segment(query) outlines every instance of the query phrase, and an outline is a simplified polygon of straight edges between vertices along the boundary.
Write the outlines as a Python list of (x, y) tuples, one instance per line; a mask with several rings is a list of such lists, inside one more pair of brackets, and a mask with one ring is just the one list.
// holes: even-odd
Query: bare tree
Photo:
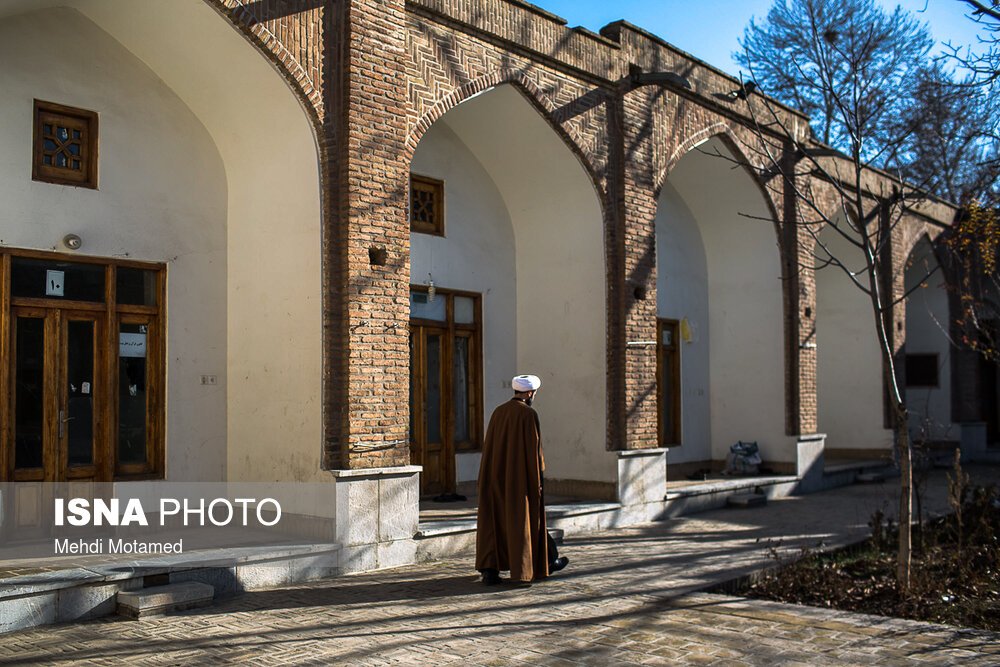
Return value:
[(987, 203), (1000, 201), (1000, 136), (998, 132), (996, 103), (984, 88), (976, 85), (972, 76), (958, 81), (938, 63), (931, 63), (917, 73), (910, 106), (902, 107), (889, 131), (898, 139), (890, 142), (898, 147), (896, 153), (889, 158), (888, 164), (898, 167), (906, 180), (945, 199), (963, 205), (976, 201)]
[(971, 9), (970, 18), (982, 27), (977, 46), (966, 46), (945, 44), (951, 58), (957, 61), (973, 75), (976, 84), (990, 88), (995, 92), (1000, 81), (1000, 0), (957, 0)]
[(733, 57), (751, 72), (757, 84), (770, 95), (798, 109), (810, 117), (816, 137), (823, 143), (848, 152), (855, 149), (866, 162), (881, 165), (890, 153), (894, 119), (906, 105), (918, 71), (924, 62), (933, 42), (927, 29), (898, 7), (889, 15), (871, 0), (776, 0), (763, 23), (751, 20), (740, 42), (741, 49)]
[[(901, 472), (897, 577), (901, 590), (909, 590), (912, 508), (912, 448), (907, 428), (908, 413), (893, 343), (892, 316), (894, 306), (906, 296), (893, 296), (891, 267), (886, 261), (894, 233), (907, 210), (925, 195), (896, 176), (874, 172), (869, 163), (881, 164), (898, 153), (902, 138), (895, 134), (901, 110), (899, 90), (909, 90), (931, 43), (926, 31), (899, 8), (887, 15), (869, 0), (777, 0), (764, 24), (751, 23), (744, 35), (742, 61), (760, 90), (818, 116), (820, 137), (840, 150), (834, 150), (798, 136), (784, 121), (785, 116), (765, 99), (745, 101), (764, 151), (758, 158), (773, 176), (770, 187), (781, 191), (787, 206), (795, 207), (794, 215), (785, 215), (800, 228), (799, 239), (813, 256), (804, 268), (811, 270), (834, 266), (868, 298), (875, 337), (881, 351)], [(840, 239), (836, 245), (850, 249), (845, 253), (828, 242), (829, 233)], [(785, 143), (781, 151), (773, 149), (776, 136)]]

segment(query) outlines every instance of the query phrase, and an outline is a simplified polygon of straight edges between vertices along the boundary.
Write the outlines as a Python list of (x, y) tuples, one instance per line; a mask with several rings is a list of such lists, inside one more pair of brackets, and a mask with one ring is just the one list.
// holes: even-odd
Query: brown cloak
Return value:
[(491, 418), (485, 439), (478, 483), (479, 491), (477, 534), (476, 569), (510, 570), (512, 580), (527, 581), (544, 578), (549, 575), (542, 477), (544, 462), (541, 446), (539, 419), (535, 410), (522, 401), (514, 399), (496, 408)]

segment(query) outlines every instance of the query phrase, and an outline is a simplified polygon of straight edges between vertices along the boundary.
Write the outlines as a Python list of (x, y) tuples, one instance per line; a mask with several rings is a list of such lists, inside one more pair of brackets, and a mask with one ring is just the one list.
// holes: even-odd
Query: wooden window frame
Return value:
[[(99, 314), (106, 353), (102, 356), (100, 372), (95, 368), (95, 378), (100, 377), (105, 388), (100, 420), (108, 426), (103, 429), (103, 441), (97, 444), (95, 458), (96, 469), (94, 482), (164, 478), (165, 465), (165, 392), (166, 366), (165, 333), (167, 264), (58, 253), (54, 252), (0, 248), (0, 387), (5, 398), (0, 403), (0, 481), (15, 481), (14, 458), (13, 392), (9, 391), (11, 379), (11, 307), (55, 308), (62, 310), (90, 311)], [(147, 460), (140, 464), (118, 464), (118, 335), (120, 323), (137, 319), (148, 321), (147, 358), (148, 389), (146, 434)], [(103, 302), (70, 301), (57, 298), (14, 297), (11, 293), (12, 261), (13, 257), (101, 265), (105, 270), (105, 297)], [(117, 268), (133, 268), (156, 272), (156, 306), (117, 304)]]
[[(421, 326), (440, 328), (446, 330), (445, 344), (443, 353), (442, 364), (450, 368), (453, 363), (454, 340), (457, 334), (470, 338), (470, 349), (469, 354), (470, 364), (469, 397), (470, 421), (469, 426), (470, 440), (460, 443), (454, 443), (456, 452), (472, 452), (481, 450), (484, 436), (483, 391), (482, 302), (482, 295), (475, 292), (436, 288), (436, 298), (446, 298), (446, 321), (411, 318), (411, 323)], [(474, 322), (470, 324), (459, 324), (454, 321), (454, 297), (468, 297), (474, 300)], [(428, 294), (428, 288), (423, 285), (411, 285), (410, 292)], [(447, 387), (442, 387), (442, 391), (453, 397), (455, 388), (449, 382)], [(453, 415), (449, 413), (446, 418), (449, 426), (453, 428)]]
[[(445, 189), (443, 180), (415, 174), (410, 174), (410, 226), (411, 232), (440, 236), (445, 236), (445, 213)], [(414, 220), (413, 195), (414, 190), (420, 190), (433, 193), (435, 200), (438, 204), (433, 210), (433, 219), (430, 223)]]
[[(32, 179), (36, 181), (94, 189), (98, 188), (99, 119), (96, 112), (34, 99), (34, 116), (33, 139)], [(44, 164), (44, 128), (45, 124), (60, 124), (79, 129), (85, 134), (81, 146), (81, 170)]]
[[(681, 388), (681, 364), (680, 345), (678, 340), (679, 332), (679, 321), (670, 319), (658, 318), (656, 327), (657, 367), (657, 429), (659, 446), (670, 447), (682, 446), (681, 402), (680, 398)], [(664, 402), (664, 379), (665, 361), (668, 356), (673, 359), (675, 372), (671, 379), (671, 403), (670, 410), (674, 418), (671, 432), (667, 433), (663, 422)], [(663, 344), (663, 333), (664, 329), (670, 329), (672, 333), (672, 345)]]

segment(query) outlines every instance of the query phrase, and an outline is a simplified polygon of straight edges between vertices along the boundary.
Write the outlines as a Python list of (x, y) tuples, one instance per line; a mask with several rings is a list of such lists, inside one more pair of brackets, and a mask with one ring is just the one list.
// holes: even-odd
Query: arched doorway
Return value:
[[(772, 211), (753, 177), (738, 164), (742, 161), (723, 138), (716, 136), (691, 149), (673, 168), (661, 189), (656, 218), (657, 271), (657, 310), (660, 321), (660, 420), (663, 445), (669, 447), (668, 464), (671, 479), (725, 460), (730, 446), (740, 440), (758, 441), (763, 459), (795, 465), (794, 445), (784, 432), (785, 390), (781, 263)], [(676, 410), (672, 428), (662, 428), (670, 418), (669, 411)]]
[[(503, 85), (471, 98), (442, 115), (422, 137), (413, 157), (411, 173), (443, 184), (444, 212), (443, 233), (411, 232), (411, 280), (415, 299), (410, 331), (421, 337), (411, 373), (414, 379), (411, 408), (415, 461), (427, 466), (430, 446), (441, 452), (431, 463), (438, 469), (424, 474), (423, 492), (473, 491), (478, 471), (480, 442), (461, 438), (454, 426), (463, 423), (486, 423), (493, 408), (511, 397), (510, 378), (522, 372), (540, 375), (544, 386), (535, 405), (541, 414), (548, 486), (615, 482), (614, 457), (605, 451), (606, 376), (603, 219), (595, 187), (577, 157), (516, 87)], [(482, 377), (462, 385), (456, 370), (455, 332), (464, 325), (479, 327)], [(449, 305), (436, 316), (428, 316), (426, 302), (417, 304), (432, 283)], [(457, 299), (469, 299), (480, 319), (459, 323)], [(455, 412), (469, 408), (468, 395), (481, 391), (481, 414), (463, 418)], [(439, 358), (430, 348), (446, 350)], [(441, 443), (431, 443), (431, 436), (441, 436)]]

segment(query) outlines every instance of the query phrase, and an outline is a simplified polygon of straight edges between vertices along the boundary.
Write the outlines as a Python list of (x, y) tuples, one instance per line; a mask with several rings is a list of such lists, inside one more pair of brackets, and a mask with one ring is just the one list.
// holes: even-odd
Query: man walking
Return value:
[(532, 375), (519, 375), (512, 379), (514, 398), (496, 408), (490, 420), (485, 439), (479, 476), (476, 566), (486, 584), (500, 583), (499, 571), (510, 570), (512, 582), (529, 584), (565, 567), (569, 559), (559, 556), (546, 530), (543, 488), (544, 459), (542, 450), (538, 415), (531, 405), (540, 384), (539, 377)]

